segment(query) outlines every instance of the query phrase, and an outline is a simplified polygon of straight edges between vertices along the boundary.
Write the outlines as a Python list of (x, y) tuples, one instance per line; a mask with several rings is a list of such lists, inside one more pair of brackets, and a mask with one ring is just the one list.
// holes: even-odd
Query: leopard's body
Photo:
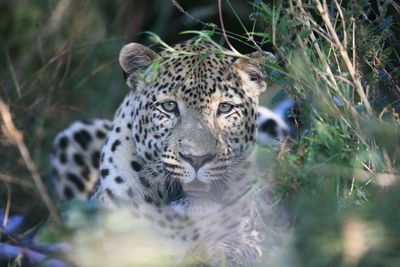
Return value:
[[(191, 40), (173, 47), (178, 53), (164, 52), (159, 55), (147, 48), (137, 44), (128, 44), (121, 51), (119, 60), (127, 78), (127, 83), (131, 90), (117, 111), (113, 121), (99, 120), (75, 123), (58, 135), (55, 141), (55, 149), (52, 159), (57, 190), (63, 199), (91, 197), (112, 208), (121, 202), (127, 203), (136, 217), (143, 219), (160, 229), (166, 239), (179, 240), (185, 252), (202, 257), (209, 265), (219, 265), (223, 262), (230, 266), (249, 265), (258, 259), (261, 253), (259, 246), (260, 239), (255, 208), (258, 197), (262, 198), (261, 190), (252, 190), (260, 184), (251, 174), (250, 154), (256, 138), (258, 97), (265, 89), (266, 85), (263, 78), (263, 55), (260, 51), (241, 58), (224, 55), (214, 45), (197, 40)], [(284, 129), (278, 135), (284, 134), (287, 126), (283, 121), (276, 121), (275, 127)], [(157, 69), (145, 69), (153, 62), (161, 63)], [(147, 79), (158, 71), (155, 81)], [(139, 77), (137, 73), (145, 74), (145, 78)]]

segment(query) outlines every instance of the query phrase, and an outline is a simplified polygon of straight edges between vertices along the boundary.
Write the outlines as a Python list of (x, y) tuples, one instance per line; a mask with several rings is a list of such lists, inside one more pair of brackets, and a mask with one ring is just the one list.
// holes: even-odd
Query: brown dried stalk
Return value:
[(61, 223), (60, 219), (54, 205), (47, 192), (39, 174), (36, 166), (32, 160), (28, 150), (24, 142), (22, 133), (16, 129), (15, 125), (14, 125), (10, 111), (7, 105), (0, 99), (0, 114), (2, 121), (2, 125), (1, 129), (6, 137), (17, 147), (23, 159), (25, 164), (31, 175), (35, 185), (41, 197), (48, 209), (50, 213), (51, 218), (57, 223)]
[(20, 178), (14, 177), (7, 174), (1, 173), (0, 174), (0, 181), (7, 183), (12, 183), (27, 187), (32, 188), (35, 186), (29, 181), (24, 180)]

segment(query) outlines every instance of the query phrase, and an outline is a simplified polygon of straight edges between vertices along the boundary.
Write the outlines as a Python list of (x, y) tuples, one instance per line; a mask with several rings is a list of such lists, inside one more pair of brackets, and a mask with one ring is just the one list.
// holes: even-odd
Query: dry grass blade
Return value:
[(352, 63), (346, 49), (340, 40), (330, 19), (326, 1), (322, 4), (319, 0), (314, 0), (318, 11), (320, 14), (325, 25), (328, 29), (332, 38), (333, 38), (334, 42), (338, 49), (340, 54), (343, 59), (346, 66), (350, 74), (355, 85), (355, 88), (361, 99), (369, 115), (372, 115), (373, 112), (367, 97), (362, 87), (361, 82), (359, 78), (359, 75), (356, 70), (354, 65)]
[(20, 185), (26, 187), (33, 188), (34, 186), (30, 181), (22, 180), (24, 179), (14, 177), (7, 174), (1, 173), (0, 174), (0, 181), (7, 183), (12, 183)]
[(37, 189), (40, 195), (48, 209), (50, 213), (52, 219), (57, 223), (61, 223), (60, 219), (54, 205), (47, 192), (39, 174), (36, 166), (33, 162), (30, 155), (28, 150), (24, 142), (22, 133), (16, 129), (15, 125), (14, 125), (10, 111), (7, 105), (0, 99), (0, 114), (2, 122), (2, 126), (1, 129), (6, 137), (10, 140), (9, 141), (16, 145), (23, 159), (25, 164), (31, 175)]
[(5, 212), (3, 222), (2, 224), (4, 228), (5, 227), (8, 225), (8, 220), (10, 211), (11, 203), (11, 190), (10, 186), (7, 186), (7, 200)]
[(13, 65), (8, 52), (7, 51), (6, 56), (7, 60), (11, 74), (16, 90), (19, 97), (21, 97), (21, 87), (16, 74), (15, 69)]
[(218, 0), (218, 6), (219, 18), (222, 32), (225, 40), (227, 44), (233, 53), (237, 55), (241, 55), (233, 46), (230, 42), (225, 29), (222, 13), (222, 5), (221, 0)]

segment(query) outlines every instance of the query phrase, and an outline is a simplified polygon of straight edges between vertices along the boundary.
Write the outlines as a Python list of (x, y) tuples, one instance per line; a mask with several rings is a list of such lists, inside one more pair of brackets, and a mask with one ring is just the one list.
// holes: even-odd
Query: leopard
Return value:
[(189, 255), (210, 266), (250, 266), (258, 261), (263, 253), (259, 244), (263, 241), (259, 204), (268, 203), (268, 183), (252, 174), (252, 162), (254, 147), (260, 129), (278, 140), (289, 133), (289, 125), (268, 109), (259, 110), (259, 97), (266, 89), (264, 62), (267, 56), (262, 50), (244, 55), (235, 55), (215, 43), (196, 38), (166, 48), (158, 53), (152, 49), (137, 43), (126, 44), (120, 51), (119, 60), (129, 92), (115, 113), (113, 121), (102, 119), (92, 119), (75, 122), (56, 136), (51, 157), (54, 185), (61, 200), (82, 199), (96, 200), (111, 210), (117, 209), (121, 203), (128, 206), (132, 215), (155, 228), (165, 240), (177, 240), (181, 249), (178, 255)]

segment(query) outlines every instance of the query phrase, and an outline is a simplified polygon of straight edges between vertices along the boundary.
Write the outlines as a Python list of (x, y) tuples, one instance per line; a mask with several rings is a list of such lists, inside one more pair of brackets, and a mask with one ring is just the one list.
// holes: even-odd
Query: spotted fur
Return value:
[[(201, 258), (210, 265), (219, 265), (224, 261), (230, 266), (243, 266), (255, 262), (261, 255), (259, 229), (254, 203), (256, 198), (253, 190), (257, 180), (251, 174), (250, 154), (256, 138), (258, 97), (265, 89), (263, 66), (264, 54), (259, 51), (241, 58), (229, 56), (212, 44), (197, 40), (191, 40), (173, 47), (177, 52), (164, 51), (159, 55), (150, 49), (138, 44), (127, 44), (121, 51), (119, 60), (126, 77), (130, 91), (117, 111), (111, 127), (109, 121), (101, 120), (74, 123), (56, 137), (52, 162), (57, 191), (63, 199), (69, 199), (73, 197), (84, 198), (91, 192), (91, 199), (97, 199), (113, 209), (120, 202), (128, 203), (135, 215), (159, 228), (166, 239), (181, 240), (185, 253)], [(283, 121), (279, 121), (273, 128), (285, 126)], [(257, 196), (262, 197), (257, 189)]]

